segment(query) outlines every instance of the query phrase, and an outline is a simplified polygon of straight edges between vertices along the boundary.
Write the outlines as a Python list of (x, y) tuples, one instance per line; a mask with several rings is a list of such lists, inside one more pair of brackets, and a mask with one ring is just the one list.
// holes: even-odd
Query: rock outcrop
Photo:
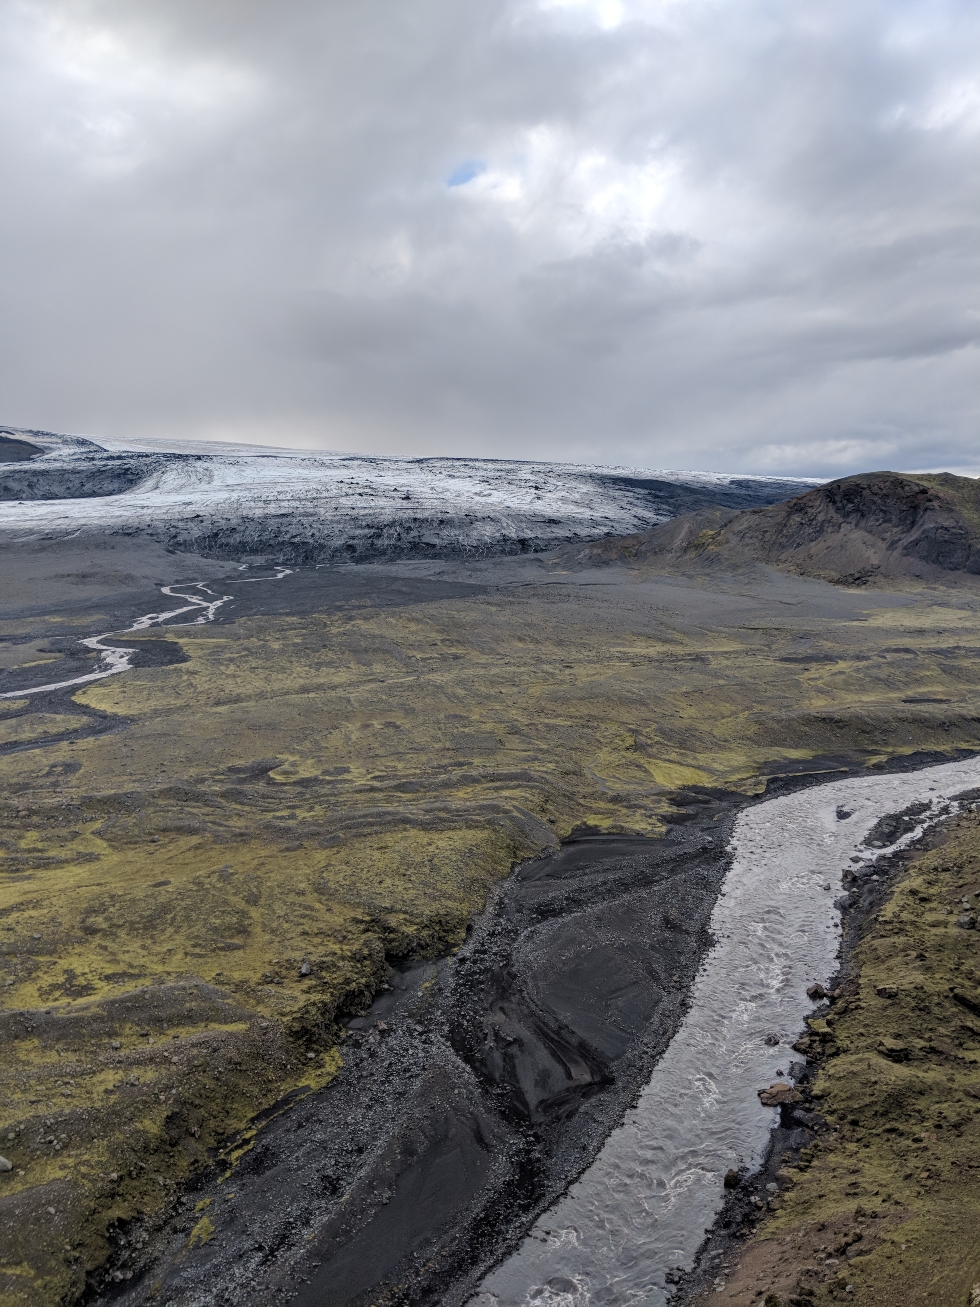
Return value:
[(757, 563), (846, 585), (862, 585), (880, 579), (940, 579), (956, 572), (980, 575), (980, 481), (950, 474), (900, 474), (884, 471), (843, 478), (778, 504), (736, 513), (723, 508), (705, 509), (619, 541), (605, 540), (574, 551), (577, 562), (633, 561), (658, 566), (699, 563), (730, 566)]

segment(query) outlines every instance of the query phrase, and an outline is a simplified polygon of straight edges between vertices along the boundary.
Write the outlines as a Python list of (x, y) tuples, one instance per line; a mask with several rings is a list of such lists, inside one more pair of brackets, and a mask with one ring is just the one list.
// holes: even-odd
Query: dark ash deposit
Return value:
[[(662, 840), (581, 835), (553, 854), (522, 865), (498, 892), (457, 957), (398, 972), (366, 1016), (351, 1022), (340, 1077), (266, 1126), (233, 1173), (184, 1200), (154, 1242), (167, 1251), (154, 1263), (123, 1256), (108, 1274), (136, 1276), (120, 1300), (135, 1305), (162, 1294), (183, 1303), (280, 1303), (287, 1292), (297, 1304), (462, 1303), (488, 1267), (518, 1241), (529, 1223), (586, 1167), (641, 1087), (681, 1021), (687, 991), (710, 940), (706, 926), (729, 861), (725, 849), (734, 814), (731, 796), (694, 792)], [(215, 1235), (195, 1248), (187, 1246), (195, 1205), (213, 1222)]]

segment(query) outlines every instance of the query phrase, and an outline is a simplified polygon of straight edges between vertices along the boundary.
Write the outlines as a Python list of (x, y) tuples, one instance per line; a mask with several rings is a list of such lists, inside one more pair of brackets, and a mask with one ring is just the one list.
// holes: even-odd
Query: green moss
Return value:
[[(367, 1005), (393, 963), (456, 948), (494, 881), (577, 826), (656, 833), (678, 790), (695, 783), (759, 793), (767, 775), (828, 753), (869, 761), (919, 749), (980, 748), (980, 625), (975, 598), (931, 592), (857, 601), (833, 594), (843, 613), (759, 603), (754, 623), (740, 607), (724, 620), (715, 616), (715, 595), (690, 592), (679, 608), (610, 602), (579, 587), (571, 604), (557, 587), (531, 599), (516, 591), (405, 608), (249, 620), (179, 633), (189, 662), (135, 671), (79, 689), (79, 708), (116, 715), (118, 730), (1, 756), (0, 976), (12, 1050), (0, 1066), (0, 1089), (16, 1132), (16, 1171), (1, 1180), (37, 1215), (32, 1243), (9, 1257), (36, 1268), (34, 1303), (68, 1299), (105, 1254), (111, 1224), (153, 1210), (211, 1156), (235, 1165), (256, 1114), (295, 1089), (323, 1084), (339, 1067), (341, 1021)], [(7, 722), (40, 733), (40, 711)], [(41, 1219), (48, 1205), (66, 1213), (64, 1228)], [(63, 1148), (42, 1142), (57, 1131), (69, 1136)]]
[(855, 953), (856, 977), (826, 1023), (810, 1021), (811, 1028), (832, 1035), (817, 1088), (831, 1132), (801, 1158), (782, 1208), (763, 1229), (760, 1242), (784, 1242), (807, 1230), (848, 1227), (862, 1233), (857, 1256), (843, 1262), (846, 1272), (814, 1287), (813, 1302), (829, 1301), (843, 1293), (842, 1278), (854, 1286), (848, 1301), (881, 1304), (966, 1304), (980, 1277), (980, 932), (958, 925), (962, 897), (980, 906), (980, 816), (974, 814), (955, 820), (944, 844), (913, 862)]
[(188, 1238), (188, 1245), (192, 1248), (206, 1244), (215, 1236), (215, 1225), (208, 1216), (203, 1216), (192, 1229)]

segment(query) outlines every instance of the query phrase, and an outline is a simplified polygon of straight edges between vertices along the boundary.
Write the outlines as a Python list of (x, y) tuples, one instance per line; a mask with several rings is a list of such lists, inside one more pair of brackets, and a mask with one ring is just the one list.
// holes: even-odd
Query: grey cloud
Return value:
[[(549, 8), (506, 0), (273, 4), (270, 0), (22, 0), (9, 15), (0, 141), (8, 201), (0, 218), (0, 353), (7, 422), (77, 431), (212, 436), (385, 452), (501, 454), (823, 475), (876, 466), (980, 468), (976, 445), (977, 229), (975, 48), (980, 17), (966, 0), (775, 7), (762, 0), (624, 0), (624, 21), (604, 28), (587, 4)], [(462, 187), (445, 183), (462, 162), (478, 159), (486, 170)]]

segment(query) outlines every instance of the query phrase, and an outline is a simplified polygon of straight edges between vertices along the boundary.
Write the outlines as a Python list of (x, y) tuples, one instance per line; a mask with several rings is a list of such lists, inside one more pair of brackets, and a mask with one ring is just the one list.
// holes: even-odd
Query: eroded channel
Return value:
[[(232, 1176), (193, 1196), (217, 1231), (205, 1245), (190, 1246), (194, 1212), (178, 1213), (160, 1260), (124, 1301), (147, 1302), (154, 1286), (174, 1303), (280, 1302), (287, 1289), (296, 1303), (456, 1302), (590, 1162), (678, 1028), (689, 988), (710, 939), (706, 925), (729, 861), (726, 849), (733, 818), (730, 795), (697, 794), (663, 839), (584, 836), (520, 867), (499, 889), (456, 957), (399, 970), (367, 1014), (352, 1021), (338, 1078), (267, 1125)], [(133, 1262), (124, 1259), (114, 1273), (129, 1274)]]
[[(518, 868), (497, 894), (456, 957), (398, 970), (368, 1014), (351, 1022), (339, 1078), (269, 1123), (235, 1169), (185, 1198), (155, 1237), (153, 1259), (123, 1253), (112, 1274), (132, 1281), (105, 1288), (128, 1303), (202, 1304), (293, 1301), (302, 1307), (424, 1303), (566, 1307), (668, 1301), (667, 1269), (689, 1266), (722, 1201), (725, 1170), (759, 1165), (777, 1114), (760, 1106), (756, 1090), (793, 1072), (789, 1049), (812, 1005), (805, 988), (836, 971), (841, 880), (845, 868), (871, 876), (876, 858), (914, 839), (923, 825), (953, 811), (956, 795), (980, 784), (980, 759), (911, 772), (840, 780), (755, 804), (723, 792), (689, 792), (678, 820), (660, 840), (586, 836)], [(892, 829), (881, 820), (916, 803), (925, 805)], [(194, 1237), (199, 1212), (207, 1213), (207, 1239)]]
[(756, 1092), (776, 1079), (787, 1080), (800, 1056), (790, 1051), (812, 1006), (805, 989), (833, 975), (841, 937), (838, 903), (844, 870), (874, 876), (874, 861), (914, 841), (926, 825), (957, 810), (956, 795), (978, 786), (980, 758), (904, 774), (847, 779), (766, 801), (739, 814), (731, 844), (734, 859), (710, 922), (716, 942), (696, 977), (686, 1018), (640, 1097), (587, 1172), (534, 1227), (518, 1250), (485, 1280), (471, 1307), (502, 1307), (530, 1303), (559, 1307), (667, 1302), (671, 1291), (664, 1277), (670, 1267), (688, 1269), (723, 1202), (723, 1177), (727, 1169), (760, 1165), (779, 1110), (761, 1106)]

